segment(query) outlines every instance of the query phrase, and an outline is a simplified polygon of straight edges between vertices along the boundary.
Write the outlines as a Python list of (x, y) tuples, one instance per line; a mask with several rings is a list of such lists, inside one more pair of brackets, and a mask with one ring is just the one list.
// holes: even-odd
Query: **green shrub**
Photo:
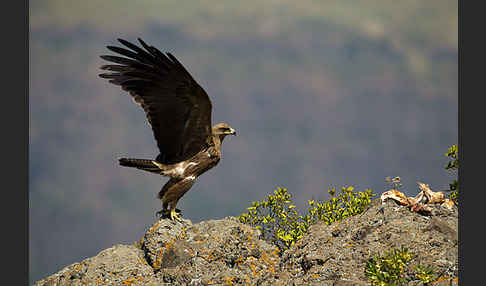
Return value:
[(408, 281), (404, 274), (406, 268), (410, 274), (414, 274), (415, 278), (421, 281), (426, 285), (434, 281), (437, 277), (436, 271), (434, 267), (430, 265), (429, 266), (417, 265), (413, 270), (408, 265), (414, 255), (408, 251), (408, 249), (402, 246), (400, 250), (392, 248), (382, 256), (375, 255), (368, 260), (365, 266), (365, 274), (372, 286), (405, 285)]
[(408, 252), (408, 249), (402, 246), (400, 250), (392, 249), (383, 256), (376, 255), (368, 260), (365, 266), (365, 273), (372, 286), (402, 285), (407, 281), (403, 276), (404, 269), (406, 265), (412, 258), (412, 254)]
[(282, 188), (278, 187), (272, 194), (268, 195), (266, 200), (258, 201), (254, 201), (251, 207), (248, 207), (248, 212), (243, 214), (238, 217), (240, 222), (251, 225), (262, 231), (265, 240), (270, 241), (282, 249), (286, 249), (297, 240), (302, 237), (308, 228), (307, 219), (299, 215), (291, 201), (291, 194), (288, 193), (286, 188)]
[(304, 235), (312, 224), (318, 221), (323, 221), (328, 224), (356, 214), (362, 213), (366, 209), (374, 195), (371, 190), (368, 189), (364, 192), (355, 193), (352, 186), (348, 187), (343, 187), (339, 196), (335, 197), (336, 190), (334, 187), (327, 192), (333, 197), (325, 202), (308, 201), (309, 206), (306, 215), (300, 215), (291, 200), (292, 195), (288, 193), (286, 188), (278, 188), (264, 200), (253, 202), (247, 213), (244, 213), (238, 217), (240, 222), (251, 225), (262, 231), (264, 238), (274, 244), (282, 250), (286, 250)]
[(335, 197), (336, 191), (335, 187), (327, 191), (333, 197), (325, 202), (308, 201), (309, 207), (308, 211), (312, 223), (319, 221), (323, 221), (328, 224), (341, 220), (347, 217), (362, 213), (367, 208), (371, 201), (371, 199), (374, 195), (370, 189), (367, 189), (363, 192), (353, 192), (354, 187), (351, 186), (347, 187), (342, 187), (339, 196)]
[[(449, 158), (450, 158), (450, 160), (447, 164), (445, 168), (449, 173), (457, 173), (459, 167), (458, 152), (458, 146), (456, 145), (452, 145), (452, 146), (448, 148), (448, 152), (444, 155)], [(457, 203), (458, 199), (458, 182), (455, 178), (451, 184), (449, 184), (451, 192), (449, 195), (449, 198), (455, 200)]]

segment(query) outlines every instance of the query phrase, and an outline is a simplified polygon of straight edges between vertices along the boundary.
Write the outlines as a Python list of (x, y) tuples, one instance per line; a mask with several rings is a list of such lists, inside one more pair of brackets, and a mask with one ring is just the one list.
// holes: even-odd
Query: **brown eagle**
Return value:
[(151, 126), (160, 152), (154, 160), (125, 158), (118, 159), (121, 166), (132, 167), (169, 177), (169, 181), (164, 185), (158, 194), (158, 198), (162, 200), (162, 210), (156, 213), (164, 217), (180, 220), (176, 206), (179, 200), (193, 185), (199, 176), (215, 166), (221, 160), (221, 145), (226, 135), (236, 135), (235, 130), (226, 123), (221, 123), (211, 126), (211, 102), (206, 92), (193, 78), (180, 62), (170, 53), (164, 54), (154, 47), (147, 45), (143, 40), (138, 39), (143, 48), (122, 39), (117, 40), (129, 49), (113, 46), (107, 46), (108, 49), (126, 57), (102, 55), (101, 58), (114, 64), (100, 66), (102, 70), (111, 71), (98, 75), (102, 78), (109, 79), (109, 82), (118, 85), (132, 96), (134, 101), (142, 107)]

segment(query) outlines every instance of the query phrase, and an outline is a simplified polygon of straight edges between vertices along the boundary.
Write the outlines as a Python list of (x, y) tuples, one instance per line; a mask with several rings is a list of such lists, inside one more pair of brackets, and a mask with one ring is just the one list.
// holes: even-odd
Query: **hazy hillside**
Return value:
[(213, 101), (213, 122), (226, 121), (236, 128), (239, 136), (230, 138), (223, 144), (223, 159), (219, 166), (202, 176), (190, 192), (179, 202), (185, 217), (195, 221), (239, 215), (251, 201), (260, 199), (278, 185), (289, 188), (301, 207), (308, 198), (327, 198), (325, 191), (328, 187), (352, 184), (358, 189), (370, 188), (380, 191), (384, 189), (386, 176), (401, 176), (406, 193), (416, 193), (415, 181), (424, 181), (436, 189), (446, 188), (452, 177), (442, 168), (448, 160), (442, 155), (450, 144), (457, 143), (457, 1), (299, 1), (298, 5), (290, 1), (198, 1), (120, 1), (31, 1), (30, 6), (30, 259), (31, 281), (47, 276), (61, 267), (91, 256), (117, 243), (130, 243), (140, 238), (161, 205), (155, 196), (165, 181), (162, 177), (117, 166), (117, 157), (124, 156), (150, 158), (156, 155), (156, 147), (142, 111), (119, 89), (98, 78), (101, 54), (107, 53), (106, 45), (115, 44), (118, 36), (134, 42), (138, 36), (164, 51), (172, 51), (206, 90)]

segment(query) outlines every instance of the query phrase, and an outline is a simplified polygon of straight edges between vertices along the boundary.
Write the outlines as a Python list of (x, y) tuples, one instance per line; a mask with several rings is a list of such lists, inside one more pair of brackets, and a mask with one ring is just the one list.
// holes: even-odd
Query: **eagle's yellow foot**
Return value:
[[(173, 220), (172, 215), (171, 217), (171, 212), (167, 209), (163, 209), (161, 210), (156, 212), (156, 216), (158, 216), (160, 220), (161, 219), (171, 218)], [(175, 208), (176, 216), (178, 216), (178, 213), (182, 212), (180, 211), (182, 210)]]
[(176, 211), (176, 209), (171, 209), (170, 212), (170, 216), (171, 220), (174, 220), (172, 221), (176, 220), (180, 222), (182, 222), (182, 220), (179, 215)]

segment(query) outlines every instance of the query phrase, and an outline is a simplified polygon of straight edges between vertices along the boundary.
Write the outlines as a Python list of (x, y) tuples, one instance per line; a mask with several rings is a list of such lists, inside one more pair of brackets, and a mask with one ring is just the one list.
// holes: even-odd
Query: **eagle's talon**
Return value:
[(179, 214), (176, 209), (172, 209), (171, 211), (170, 209), (170, 217), (172, 221), (176, 220), (180, 222), (183, 222), (179, 215)]
[[(181, 212), (181, 210), (176, 208), (177, 209), (169, 211), (168, 209), (163, 209), (159, 211), (156, 212), (156, 216), (160, 219), (165, 219), (169, 218), (172, 220), (174, 220), (174, 218), (179, 221), (183, 221), (182, 220), (179, 215)], [(173, 212), (174, 214), (171, 213)]]

